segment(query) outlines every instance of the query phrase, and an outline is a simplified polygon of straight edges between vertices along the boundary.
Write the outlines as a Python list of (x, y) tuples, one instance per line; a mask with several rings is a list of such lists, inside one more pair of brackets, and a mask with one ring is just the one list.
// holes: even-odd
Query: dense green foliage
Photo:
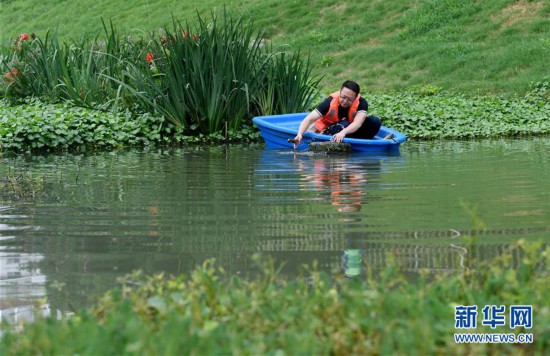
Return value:
[(0, 148), (7, 150), (21, 151), (25, 150), (107, 148), (117, 148), (125, 146), (141, 146), (165, 144), (244, 142), (257, 141), (259, 134), (251, 125), (228, 131), (227, 139), (224, 132), (215, 132), (211, 134), (190, 136), (183, 135), (181, 128), (177, 127), (160, 116), (155, 116), (145, 113), (137, 115), (133, 114), (128, 111), (120, 112), (106, 112), (78, 107), (66, 103), (62, 104), (47, 104), (33, 99), (21, 104), (11, 105), (6, 101), (0, 101)]
[(24, 33), (16, 40), (9, 55), (5, 57), (0, 65), (5, 72), (0, 88), (0, 93), (10, 98), (39, 97), (51, 102), (62, 100), (69, 100), (78, 106), (101, 109), (116, 108), (124, 104), (125, 94), (117, 83), (110, 82), (109, 77), (117, 77), (122, 78), (127, 68), (122, 59), (131, 58), (135, 62), (139, 61), (146, 45), (143, 40), (131, 41), (124, 37), (120, 38), (112, 27), (110, 31), (105, 28), (106, 39), (82, 39), (78, 42), (68, 43), (60, 42), (56, 33), (49, 33), (43, 38), (30, 36)]
[(320, 0), (307, 2), (271, 0), (238, 0), (189, 2), (149, 0), (100, 0), (90, 3), (45, 0), (38, 3), (32, 0), (2, 1), (0, 21), (3, 25), (0, 40), (3, 45), (23, 32), (34, 33), (41, 37), (58, 26), (61, 39), (77, 42), (83, 37), (94, 37), (103, 31), (100, 19), (111, 20), (119, 27), (121, 32), (139, 36), (171, 26), (172, 16), (185, 22), (193, 22), (197, 12), (202, 16), (208, 16), (211, 10), (222, 12), (224, 5), (230, 13), (249, 17), (264, 30), (267, 38), (273, 40), (276, 46), (289, 45), (312, 55), (315, 73), (323, 75), (322, 90), (331, 93), (344, 79), (355, 79), (370, 91), (404, 90), (414, 85), (432, 85), (469, 94), (488, 93), (525, 93), (530, 83), (549, 75), (547, 61), (550, 51), (550, 2), (542, 0), (523, 0), (449, 1), (434, 0), (338, 1)]
[(104, 26), (106, 40), (84, 39), (76, 43), (60, 43), (56, 34), (46, 36), (44, 40), (24, 33), (15, 41), (12, 53), (2, 60), (2, 65), (6, 71), (3, 80), (5, 96), (13, 98), (38, 97), (51, 101), (68, 100), (80, 106), (99, 109), (122, 109), (162, 115), (189, 135), (212, 133), (223, 130), (235, 130), (250, 122), (251, 117), (261, 114), (302, 111), (311, 104), (318, 81), (311, 75), (310, 62), (304, 62), (299, 52), (289, 53), (274, 50), (271, 46), (264, 46), (262, 36), (258, 28), (251, 22), (225, 14), (220, 20), (214, 13), (209, 23), (198, 16), (198, 24), (193, 28), (181, 24), (174, 20), (173, 31), (163, 31), (160, 35), (135, 39), (117, 34), (113, 26)]
[[(0, 101), (0, 147), (13, 150), (36, 149), (55, 149), (93, 147), (112, 147), (186, 143), (247, 142), (257, 141), (259, 132), (252, 126), (243, 126), (228, 130), (227, 137), (222, 129), (211, 134), (185, 135), (182, 129), (158, 115), (143, 114), (135, 115), (129, 111), (119, 112), (106, 112), (75, 107), (68, 104), (46, 104), (32, 99), (24, 104), (11, 106), (7, 101)], [(464, 95), (443, 93), (436, 87), (426, 87), (414, 92), (373, 95), (368, 98), (371, 108), (370, 112), (381, 117), (384, 124), (407, 134), (410, 139), (509, 137), (550, 134), (550, 103), (548, 99), (550, 88), (547, 80), (537, 83), (525, 97), (507, 98), (491, 96), (468, 97)]]
[[(239, 354), (425, 354), (495, 354), (542, 353), (550, 347), (550, 316), (548, 309), (550, 275), (546, 269), (550, 261), (550, 251), (539, 244), (528, 245), (521, 241), (490, 264), (456, 274), (430, 278), (426, 275), (414, 282), (405, 279), (394, 263), (363, 281), (346, 279), (332, 280), (314, 270), (308, 271), (309, 277), (295, 280), (286, 280), (279, 277), (273, 264), (264, 262), (262, 275), (248, 279), (228, 275), (208, 261), (189, 275), (166, 279), (162, 276), (145, 277), (137, 273), (122, 280), (122, 287), (106, 294), (93, 309), (81, 311), (67, 320), (49, 319), (26, 325), (22, 333), (6, 333), (0, 344), (0, 354), (25, 354), (217, 354), (231, 352)], [(533, 306), (533, 328), (528, 330), (504, 326), (493, 329), (479, 324), (476, 333), (533, 333), (533, 344), (457, 344), (454, 340), (455, 326), (454, 307), (460, 305), (502, 305), (520, 304)], [(520, 262), (513, 262), (512, 256), (523, 256)]]
[(492, 96), (483, 96), (469, 97), (462, 94), (452, 94), (438, 92), (437, 88), (426, 88), (414, 93), (384, 94), (371, 96), (372, 113), (380, 116), (384, 124), (405, 133), (411, 138), (429, 139), (442, 138), (455, 139), (493, 137), (508, 137), (550, 134), (550, 102), (548, 98), (550, 91), (547, 80), (533, 86), (532, 90), (524, 97), (509, 98)]
[(76, 107), (65, 104), (46, 104), (36, 101), (32, 101), (24, 105), (10, 106), (0, 106), (0, 139), (3, 147), (9, 149), (18, 149), (63, 148), (83, 146), (94, 147), (109, 147), (123, 145), (146, 145), (152, 142), (161, 141), (161, 132), (164, 119), (144, 114), (133, 118), (127, 113), (104, 113), (99, 111)]
[(158, 40), (152, 39), (149, 43), (150, 50), (147, 59), (150, 63), (146, 71), (136, 70), (129, 81), (137, 84), (132, 92), (149, 111), (162, 113), (175, 124), (191, 131), (214, 132), (223, 129), (226, 125), (232, 129), (236, 129), (253, 116), (302, 111), (311, 104), (318, 81), (312, 76), (310, 63), (303, 61), (299, 52), (292, 53), (280, 52), (264, 46), (263, 39), (255, 26), (240, 19), (234, 19), (227, 16), (220, 20), (214, 14), (210, 23), (199, 17), (196, 32), (179, 23), (174, 23), (174, 31), (164, 31)]

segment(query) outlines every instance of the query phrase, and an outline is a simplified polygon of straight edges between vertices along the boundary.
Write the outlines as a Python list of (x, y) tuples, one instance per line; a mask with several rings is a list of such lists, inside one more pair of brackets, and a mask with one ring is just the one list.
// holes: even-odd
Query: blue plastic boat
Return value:
[[(268, 148), (293, 148), (294, 144), (288, 141), (294, 139), (297, 133), (301, 121), (306, 117), (308, 113), (297, 113), (293, 114), (262, 116), (253, 118), (254, 125), (257, 125)], [(344, 138), (343, 143), (349, 143), (354, 151), (373, 152), (381, 152), (385, 151), (398, 150), (400, 144), (406, 141), (406, 136), (399, 132), (383, 125), (377, 135), (372, 139)], [(333, 137), (329, 135), (318, 134), (310, 132), (304, 133), (302, 141), (296, 149), (307, 149), (308, 145), (313, 142), (317, 142), (330, 141)], [(390, 134), (391, 138), (387, 138)]]

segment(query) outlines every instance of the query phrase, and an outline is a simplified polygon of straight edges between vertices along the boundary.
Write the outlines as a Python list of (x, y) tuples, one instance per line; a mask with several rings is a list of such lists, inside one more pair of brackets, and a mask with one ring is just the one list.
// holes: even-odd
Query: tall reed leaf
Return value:
[(188, 132), (209, 133), (219, 132), (227, 128), (236, 129), (246, 123), (255, 115), (301, 111), (309, 106), (320, 79), (310, 79), (312, 66), (310, 61), (302, 61), (300, 53), (274, 52), (268, 47), (264, 47), (264, 38), (261, 31), (252, 23), (240, 17), (234, 18), (225, 13), (221, 20), (213, 12), (211, 21), (207, 22), (198, 15), (198, 26), (193, 31), (189, 25), (173, 20), (173, 29), (162, 34), (160, 39), (153, 37), (149, 44), (149, 68), (145, 68), (137, 62), (126, 75), (137, 85), (131, 91), (139, 100), (144, 109), (156, 113), (161, 113)]

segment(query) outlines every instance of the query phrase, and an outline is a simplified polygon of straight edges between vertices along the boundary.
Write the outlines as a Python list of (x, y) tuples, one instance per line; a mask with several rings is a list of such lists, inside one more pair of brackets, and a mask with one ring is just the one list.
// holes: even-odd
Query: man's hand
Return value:
[(338, 143), (342, 142), (346, 135), (346, 134), (343, 130), (338, 133), (334, 135), (333, 136), (332, 140), (337, 143)]
[(298, 134), (294, 139), (294, 149), (296, 149), (300, 143), (302, 139), (302, 135), (300, 134)]

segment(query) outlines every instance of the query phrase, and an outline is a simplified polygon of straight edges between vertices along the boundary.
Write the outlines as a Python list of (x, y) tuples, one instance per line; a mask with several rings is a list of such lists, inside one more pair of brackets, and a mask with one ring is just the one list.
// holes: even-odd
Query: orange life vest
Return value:
[(351, 172), (347, 170), (341, 171), (333, 167), (327, 166), (324, 162), (315, 163), (315, 171), (311, 178), (314, 184), (317, 189), (329, 188), (331, 204), (335, 206), (349, 206), (360, 205), (365, 198), (365, 195), (362, 190), (367, 181), (366, 177), (363, 173)]
[[(338, 115), (338, 109), (340, 105), (340, 91), (330, 94), (332, 98), (328, 112), (315, 121), (315, 126), (319, 132), (323, 132), (326, 128), (332, 124), (340, 121)], [(360, 94), (358, 94), (356, 98), (350, 106), (348, 113), (348, 119), (350, 123), (353, 122), (354, 118), (357, 113), (358, 105), (359, 107)]]

